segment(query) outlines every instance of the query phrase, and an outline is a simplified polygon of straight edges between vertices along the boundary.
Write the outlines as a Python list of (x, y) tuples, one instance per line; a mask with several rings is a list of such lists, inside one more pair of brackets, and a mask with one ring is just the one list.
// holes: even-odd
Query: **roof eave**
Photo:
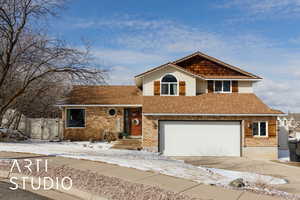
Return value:
[(248, 113), (250, 114), (216, 114), (194, 113), (142, 113), (146, 116), (285, 116), (287, 115), (283, 113), (283, 114), (272, 113), (260, 114)]

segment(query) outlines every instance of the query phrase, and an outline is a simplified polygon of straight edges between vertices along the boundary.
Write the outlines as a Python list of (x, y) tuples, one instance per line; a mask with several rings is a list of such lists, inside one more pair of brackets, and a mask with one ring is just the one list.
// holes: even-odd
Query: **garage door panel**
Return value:
[(240, 156), (240, 122), (212, 121), (160, 121), (160, 149), (165, 155), (170, 156)]

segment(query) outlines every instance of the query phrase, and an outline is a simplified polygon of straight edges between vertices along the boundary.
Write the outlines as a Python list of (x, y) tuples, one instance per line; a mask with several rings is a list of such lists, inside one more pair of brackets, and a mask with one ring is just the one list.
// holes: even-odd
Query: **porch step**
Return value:
[(112, 148), (117, 149), (122, 149), (135, 150), (142, 149), (142, 140), (140, 139), (121, 139), (116, 141), (115, 141), (113, 146), (112, 147)]

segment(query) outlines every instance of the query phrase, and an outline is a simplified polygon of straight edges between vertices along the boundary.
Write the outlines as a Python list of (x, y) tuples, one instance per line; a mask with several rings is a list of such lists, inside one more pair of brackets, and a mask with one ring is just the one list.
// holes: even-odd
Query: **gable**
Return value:
[[(139, 79), (146, 75), (154, 72), (163, 68), (167, 66), (172, 66), (185, 72), (198, 77), (204, 80), (219, 79), (248, 79), (252, 81), (258, 81), (262, 79), (262, 78), (251, 73), (245, 71), (239, 68), (223, 62), (213, 57), (207, 55), (200, 52), (196, 52), (192, 54), (178, 60), (171, 62), (165, 64), (154, 68), (147, 71), (136, 76), (135, 77), (135, 81), (141, 83)], [(136, 84), (139, 85), (141, 84)]]
[(194, 74), (207, 77), (207, 78), (211, 78), (221, 76), (242, 78), (243, 77), (251, 78), (251, 77), (237, 71), (224, 66), (218, 63), (209, 60), (199, 55), (197, 55), (185, 60), (175, 64), (179, 66)]
[(146, 96), (151, 96), (153, 95), (154, 87), (154, 82), (157, 81), (161, 81), (161, 78), (165, 76), (166, 74), (170, 74), (174, 75), (179, 82), (181, 81), (185, 81), (186, 85), (186, 95), (189, 96), (193, 96), (195, 95), (196, 87), (196, 80), (194, 76), (188, 72), (182, 70), (181, 71), (179, 67), (175, 67), (171, 65), (165, 65), (167, 66), (158, 69), (147, 74), (143, 77), (143, 95)]

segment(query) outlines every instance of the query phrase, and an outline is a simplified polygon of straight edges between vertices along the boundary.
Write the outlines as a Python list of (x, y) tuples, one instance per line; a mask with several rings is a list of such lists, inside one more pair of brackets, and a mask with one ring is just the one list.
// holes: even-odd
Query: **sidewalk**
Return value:
[[(145, 184), (146, 185), (157, 186), (168, 191), (172, 191), (176, 193), (183, 194), (200, 199), (209, 200), (207, 199), (218, 200), (251, 200), (255, 199), (260, 200), (275, 200), (281, 198), (277, 198), (270, 196), (260, 195), (253, 193), (242, 191), (235, 190), (231, 190), (219, 187), (201, 184), (191, 181), (147, 171), (143, 171), (130, 168), (122, 167), (105, 163), (85, 160), (72, 159), (68, 158), (60, 157), (47, 157), (49, 166), (67, 166), (75, 169), (84, 170), (88, 170), (104, 176), (113, 177), (119, 178), (133, 183)], [(24, 157), (37, 156), (33, 154), (16, 153), (0, 152), (0, 158), (11, 158)]]

